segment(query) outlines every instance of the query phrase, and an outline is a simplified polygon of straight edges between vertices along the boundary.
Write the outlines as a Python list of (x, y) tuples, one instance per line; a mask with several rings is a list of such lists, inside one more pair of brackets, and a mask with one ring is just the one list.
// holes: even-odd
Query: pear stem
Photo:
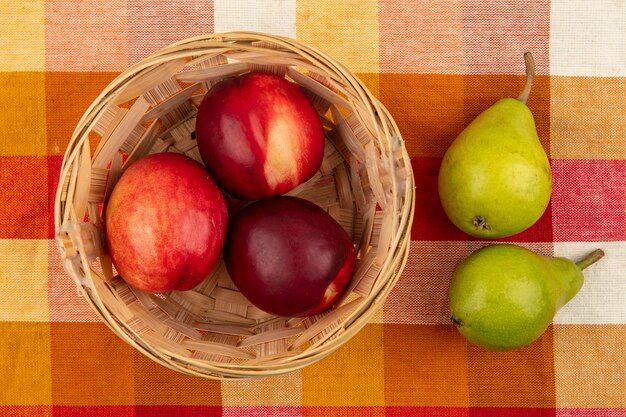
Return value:
[(591, 253), (586, 257), (580, 261), (576, 263), (576, 264), (580, 270), (583, 270), (588, 267), (600, 260), (605, 254), (603, 250), (599, 249), (597, 249)]
[(534, 59), (531, 52), (527, 52), (524, 54), (526, 73), (526, 82), (524, 87), (517, 99), (518, 100), (526, 105), (531, 91), (534, 78), (535, 66)]

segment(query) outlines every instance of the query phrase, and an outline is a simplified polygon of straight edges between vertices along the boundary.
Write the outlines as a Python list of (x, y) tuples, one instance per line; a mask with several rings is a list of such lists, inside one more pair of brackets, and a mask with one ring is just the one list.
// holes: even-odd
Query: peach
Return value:
[(236, 214), (230, 228), (224, 250), (224, 259), (227, 270), (239, 290), (257, 307), (267, 312), (281, 316), (305, 316), (317, 314), (331, 308), (339, 299), (349, 284), (355, 265), (356, 253), (354, 245), (347, 233), (326, 211), (309, 201), (293, 197), (277, 197), (252, 203)]
[(241, 199), (252, 200), (282, 195), (312, 177), (320, 167), (324, 154), (324, 131), (320, 118), (312, 104), (296, 85), (273, 73), (255, 72), (228, 79), (217, 84), (206, 94), (199, 108), (196, 121), (196, 134), (199, 151), (205, 164), (220, 186), (231, 195)]
[(105, 225), (107, 246), (116, 269), (128, 284), (141, 290), (157, 293), (175, 290), (189, 290), (206, 278), (219, 258), (222, 251), (228, 224), (228, 214), (224, 196), (206, 169), (200, 164), (183, 154), (161, 153), (147, 156), (132, 164), (124, 173), (116, 185), (108, 202), (105, 214)]

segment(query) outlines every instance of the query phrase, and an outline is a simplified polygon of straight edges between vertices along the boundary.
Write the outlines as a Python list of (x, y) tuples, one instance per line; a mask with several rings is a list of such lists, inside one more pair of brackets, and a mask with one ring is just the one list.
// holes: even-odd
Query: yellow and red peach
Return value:
[(163, 153), (150, 155), (135, 162), (126, 170), (116, 185), (106, 207), (105, 222), (107, 246), (116, 269), (128, 284), (141, 290), (158, 293), (173, 290), (189, 290), (205, 279), (215, 265), (222, 251), (228, 224), (228, 215), (224, 196), (204, 167), (190, 158), (180, 154)]

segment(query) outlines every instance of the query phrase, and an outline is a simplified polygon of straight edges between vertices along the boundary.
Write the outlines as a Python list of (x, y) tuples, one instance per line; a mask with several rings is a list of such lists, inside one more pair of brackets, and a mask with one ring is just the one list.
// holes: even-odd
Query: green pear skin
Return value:
[(541, 217), (548, 205), (552, 189), (552, 178), (549, 160), (538, 138), (533, 114), (525, 103), (533, 79), (529, 76), (522, 99), (505, 98), (498, 101), (475, 118), (460, 134), (447, 150), (443, 158), (438, 177), (439, 196), (445, 213), (456, 226), (471, 236), (482, 238), (500, 238), (514, 235), (530, 227)]
[(472, 343), (490, 350), (511, 350), (530, 344), (541, 336), (548, 327), (557, 311), (578, 293), (584, 282), (583, 269), (594, 263), (604, 255), (601, 250), (597, 250), (580, 262), (575, 263), (565, 258), (543, 256), (525, 248), (510, 244), (495, 244), (477, 250), (459, 264), (454, 272), (449, 292), (449, 302), (452, 321), (460, 332)]

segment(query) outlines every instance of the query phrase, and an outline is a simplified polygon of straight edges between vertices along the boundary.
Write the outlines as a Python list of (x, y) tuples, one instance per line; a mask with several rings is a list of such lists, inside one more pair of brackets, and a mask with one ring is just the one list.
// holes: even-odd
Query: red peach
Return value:
[(225, 264), (230, 275), (239, 290), (257, 307), (267, 312), (281, 316), (307, 316), (322, 312), (332, 307), (339, 299), (349, 284), (355, 265), (356, 253), (353, 243), (347, 233), (326, 211), (309, 201), (293, 197), (276, 197), (253, 203), (238, 213), (232, 223), (227, 238), (224, 251)]
[(265, 198), (284, 194), (312, 177), (320, 167), (324, 154), (324, 132), (320, 118), (312, 104), (296, 85), (272, 73), (255, 72), (226, 80), (214, 86), (205, 96), (199, 108), (196, 121), (196, 132), (199, 151), (206, 166), (223, 189), (236, 198), (251, 200)]

